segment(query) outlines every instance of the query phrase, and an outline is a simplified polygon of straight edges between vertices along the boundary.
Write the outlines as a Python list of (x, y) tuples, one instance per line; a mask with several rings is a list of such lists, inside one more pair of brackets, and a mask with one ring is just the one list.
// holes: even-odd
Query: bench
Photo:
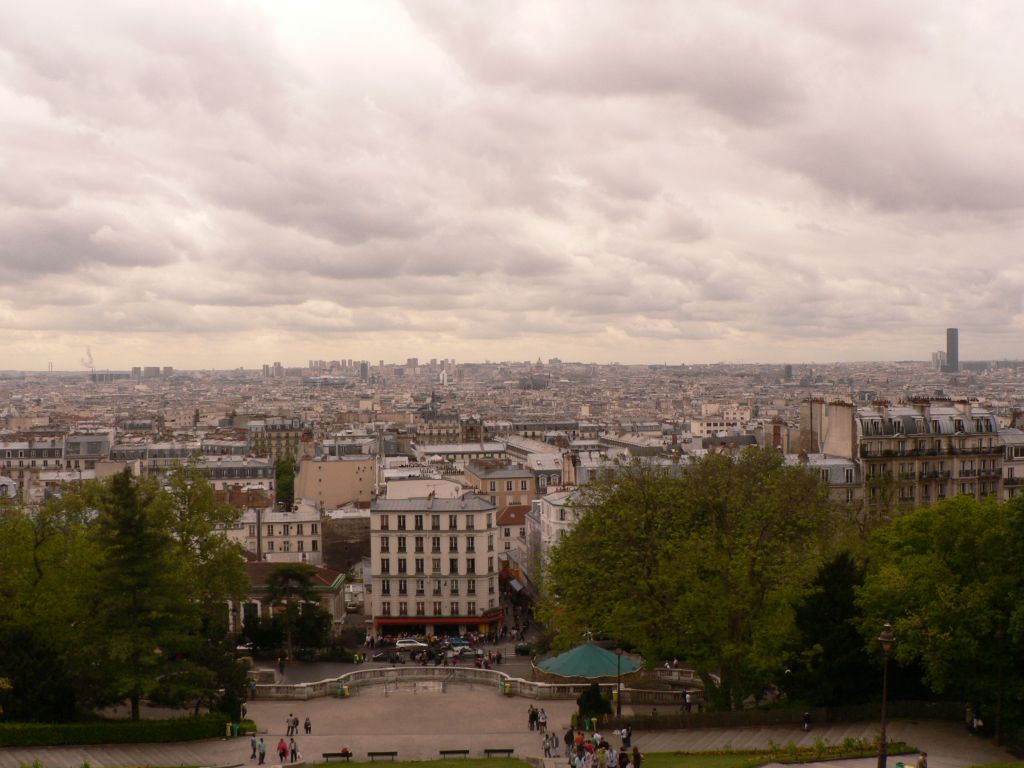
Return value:
[(352, 754), (349, 750), (337, 752), (326, 752), (321, 754), (325, 762), (329, 762), (333, 758), (338, 758), (350, 761)]
[(496, 755), (503, 755), (509, 757), (513, 756), (514, 749), (510, 748), (489, 748), (483, 750), (486, 757), (492, 757)]
[(441, 757), (456, 756), (468, 757), (469, 753), (469, 749), (440, 749), (439, 753)]
[(396, 751), (371, 751), (367, 753), (372, 762), (378, 757), (389, 757), (393, 762), (397, 756), (398, 752)]

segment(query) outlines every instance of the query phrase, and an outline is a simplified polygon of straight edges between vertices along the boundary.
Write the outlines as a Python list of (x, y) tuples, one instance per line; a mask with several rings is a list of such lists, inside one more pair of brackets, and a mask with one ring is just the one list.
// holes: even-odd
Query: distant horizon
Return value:
[(629, 0), (487, 3), (470, 0), (247, 0), (8, 3), (0, 29), (0, 99), (5, 169), (0, 179), (0, 327), (4, 328), (3, 364), (18, 370), (76, 369), (90, 346), (96, 367), (115, 370), (158, 359), (194, 370), (236, 368), (252, 361), (335, 357), (402, 360), (421, 348), (459, 359), (536, 359), (538, 349), (564, 349), (573, 359), (643, 364), (663, 362), (924, 359), (945, 347), (945, 328), (959, 327), (962, 358), (998, 358), (1024, 340), (1024, 199), (1022, 113), (1024, 3), (957, 4), (784, 2), (636, 3)]

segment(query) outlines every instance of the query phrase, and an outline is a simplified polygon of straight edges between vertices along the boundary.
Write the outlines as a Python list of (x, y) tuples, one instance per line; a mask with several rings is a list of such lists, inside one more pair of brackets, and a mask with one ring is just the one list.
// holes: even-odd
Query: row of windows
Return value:
[[(279, 535), (286, 536), (293, 535), (292, 527), (295, 528), (294, 535), (305, 535), (305, 523), (297, 523), (295, 524), (281, 524)], [(309, 523), (309, 535), (319, 535), (318, 530), (318, 523)], [(255, 538), (257, 533), (255, 524), (249, 524), (248, 531), (249, 537)], [(266, 524), (266, 536), (274, 536), (274, 524)]]
[[(426, 574), (425, 558), (415, 558), (413, 565), (415, 574)], [(460, 572), (458, 558), (450, 558), (447, 575), (457, 576)], [(397, 574), (409, 574), (407, 558), (397, 558)], [(466, 575), (476, 575), (476, 558), (466, 558)], [(390, 558), (381, 558), (380, 574), (392, 574)], [(442, 558), (432, 558), (431, 574), (442, 574), (441, 566)], [(494, 557), (489, 556), (487, 562), (487, 573), (494, 573)]]
[[(437, 531), (442, 530), (441, 523), (441, 515), (433, 513), (430, 517), (430, 530)], [(413, 530), (425, 530), (424, 526), (425, 516), (421, 514), (413, 515)], [(408, 516), (401, 514), (396, 516), (396, 530), (407, 530)], [(448, 530), (459, 530), (458, 520), (460, 516), (456, 514), (448, 514)], [(380, 530), (390, 530), (390, 514), (380, 514)], [(475, 530), (475, 516), (471, 514), (463, 516), (466, 522), (464, 530)], [(486, 528), (490, 528), (492, 524), (492, 513), (486, 513)]]
[[(432, 581), (432, 595), (437, 596), (442, 595), (442, 586), (448, 586), (448, 581), (442, 582), (439, 578)], [(426, 579), (416, 579), (414, 586), (416, 596), (424, 596), (426, 589)], [(409, 584), (407, 579), (397, 579), (397, 590), (399, 595), (407, 595), (409, 591)], [(392, 595), (391, 579), (382, 579), (380, 583), (382, 595)], [(477, 594), (477, 580), (466, 580), (466, 594), (472, 596)], [(451, 596), (458, 596), (460, 592), (460, 581), (452, 580), (448, 591)], [(495, 583), (493, 577), (488, 580), (488, 594), (495, 594)]]
[[(529, 491), (529, 479), (522, 479), (519, 483), (519, 491)], [(514, 489), (515, 480), (507, 480), (505, 483), (505, 488), (506, 492), (512, 492)], [(494, 480), (489, 481), (489, 490), (495, 493), (497, 484)]]
[[(286, 552), (291, 552), (291, 541), (286, 540), (280, 543), (280, 549), (277, 551)], [(314, 552), (319, 551), (319, 540), (313, 539), (310, 543), (310, 551)], [(305, 551), (304, 540), (297, 540), (295, 551), (300, 552)], [(275, 541), (268, 541), (266, 544), (266, 551), (271, 552), (275, 551)]]
[[(467, 601), (465, 614), (460, 612), (460, 603), (452, 600), (449, 604), (449, 616), (477, 616), (477, 607), (475, 601)], [(416, 616), (427, 617), (425, 601), (416, 601), (414, 608)], [(431, 616), (444, 616), (442, 601), (433, 601)], [(398, 605), (398, 616), (409, 616), (409, 602), (400, 601)], [(381, 615), (386, 616), (392, 616), (392, 606), (390, 601), (383, 601), (381, 607)], [(490, 607), (494, 607), (492, 599)]]
[[(399, 535), (396, 539), (396, 552), (403, 553), (408, 552), (407, 543), (407, 537)], [(449, 536), (447, 551), (450, 553), (459, 551), (459, 536)], [(389, 536), (380, 536), (380, 552), (386, 553), (391, 551), (391, 540)], [(429, 550), (433, 553), (441, 553), (441, 537), (431, 537)], [(417, 535), (414, 539), (414, 553), (424, 553), (425, 538)], [(476, 537), (471, 536), (466, 539), (466, 552), (472, 553), (476, 551)], [(494, 550), (494, 534), (488, 534), (487, 541), (488, 552)]]

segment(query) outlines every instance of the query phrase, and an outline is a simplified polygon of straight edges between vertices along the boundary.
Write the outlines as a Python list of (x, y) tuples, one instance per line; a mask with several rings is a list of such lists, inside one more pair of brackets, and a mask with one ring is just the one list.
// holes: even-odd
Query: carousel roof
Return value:
[(545, 659), (537, 665), (539, 669), (547, 673), (567, 677), (584, 677), (588, 678), (615, 677), (618, 673), (627, 674), (640, 669), (641, 665), (640, 661), (626, 654), (621, 655), (621, 667), (618, 654), (588, 642), (557, 656)]

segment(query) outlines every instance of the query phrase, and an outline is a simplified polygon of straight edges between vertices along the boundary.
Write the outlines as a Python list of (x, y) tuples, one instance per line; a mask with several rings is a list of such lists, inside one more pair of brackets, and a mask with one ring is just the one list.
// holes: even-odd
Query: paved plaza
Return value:
[[(295, 737), (304, 758), (319, 761), (322, 753), (348, 747), (361, 762), (369, 750), (397, 750), (401, 759), (436, 759), (439, 749), (467, 749), (480, 756), (485, 748), (513, 748), (517, 757), (541, 758), (541, 737), (527, 728), (527, 710), (531, 704), (545, 707), (551, 730), (564, 734), (576, 705), (571, 700), (543, 701), (499, 695), (492, 687), (449, 685), (443, 692), (437, 684), (409, 681), (396, 689), (364, 688), (348, 699), (323, 698), (306, 701), (256, 701), (248, 703), (249, 714), (266, 733), (268, 765), (289, 714), (313, 720), (313, 734)], [(87, 761), (93, 767), (251, 764), (248, 738), (181, 743), (48, 748), (0, 749), (0, 768), (17, 768), (38, 758), (45, 768), (78, 768)], [(873, 738), (878, 723), (870, 723), (822, 725), (805, 734), (797, 727), (702, 729), (634, 733), (634, 742), (645, 752), (764, 748), (771, 742), (812, 745), (818, 739), (837, 744), (847, 737)], [(952, 723), (895, 721), (890, 725), (890, 736), (929, 751), (929, 768), (957, 768), (1012, 759), (1008, 754)], [(874, 759), (829, 762), (826, 768), (874, 768)], [(565, 760), (548, 760), (547, 768), (562, 768)]]

